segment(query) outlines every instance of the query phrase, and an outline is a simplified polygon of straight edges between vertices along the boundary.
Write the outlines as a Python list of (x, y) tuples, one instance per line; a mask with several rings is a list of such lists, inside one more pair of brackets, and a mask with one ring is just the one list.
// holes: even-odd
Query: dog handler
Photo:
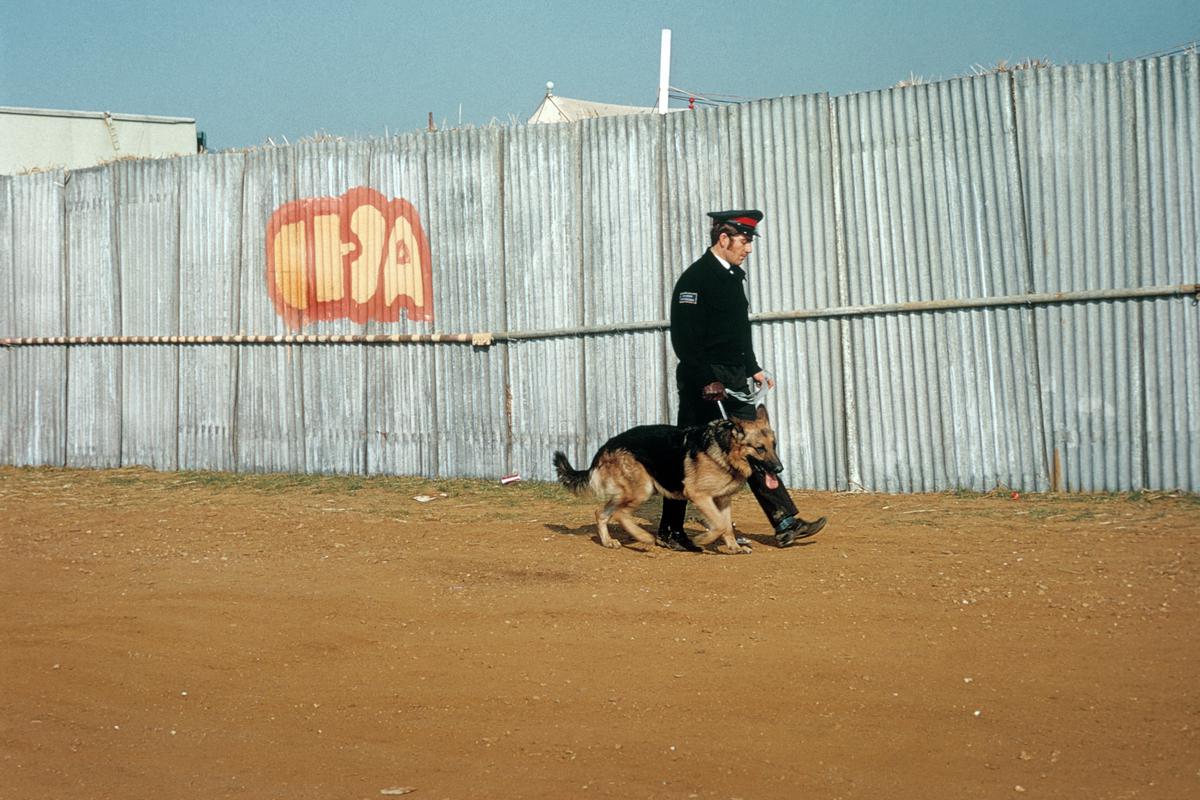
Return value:
[[(743, 283), (746, 275), (741, 266), (751, 251), (763, 213), (757, 210), (733, 210), (709, 213), (712, 223), (710, 235), (711, 247), (683, 272), (675, 285), (671, 301), (670, 330), (672, 344), (679, 361), (676, 374), (680, 402), (677, 425), (686, 426), (700, 425), (721, 417), (717, 401), (721, 401), (729, 415), (753, 421), (757, 410), (751, 405), (726, 394), (726, 386), (739, 392), (748, 387), (748, 379), (774, 386), (757, 361), (752, 345), (748, 302)], [(824, 516), (810, 523), (801, 519), (781, 479), (756, 468), (749, 479), (751, 490), (774, 528), (777, 545), (784, 547), (818, 532), (826, 523)], [(657, 543), (675, 550), (702, 551), (683, 531), (687, 501), (664, 498)]]

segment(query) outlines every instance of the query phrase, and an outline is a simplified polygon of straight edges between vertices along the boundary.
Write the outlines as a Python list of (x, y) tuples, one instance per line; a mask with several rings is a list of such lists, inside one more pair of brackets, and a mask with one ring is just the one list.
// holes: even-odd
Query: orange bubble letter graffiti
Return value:
[(362, 324), (367, 321), (394, 322), (404, 313), (410, 321), (432, 322), (432, 276), (429, 244), (414, 207), (405, 199), (388, 199), (371, 188), (355, 187), (339, 197), (305, 198), (277, 208), (266, 226), (267, 288), (275, 307), (289, 328), (297, 329), (316, 320), (349, 319)]

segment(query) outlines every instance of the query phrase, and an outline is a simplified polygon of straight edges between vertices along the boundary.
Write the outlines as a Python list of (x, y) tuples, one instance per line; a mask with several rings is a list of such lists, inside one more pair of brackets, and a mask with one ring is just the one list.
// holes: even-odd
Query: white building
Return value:
[(0, 107), (0, 174), (17, 174), (32, 170), (60, 168), (78, 169), (125, 157), (154, 158), (193, 154), (199, 150), (195, 119), (64, 110)]

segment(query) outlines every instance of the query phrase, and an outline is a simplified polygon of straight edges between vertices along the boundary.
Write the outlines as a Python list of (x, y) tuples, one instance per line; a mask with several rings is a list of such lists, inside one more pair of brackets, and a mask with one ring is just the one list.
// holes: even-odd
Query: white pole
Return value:
[(658, 102), (658, 113), (663, 114), (668, 113), (671, 34), (671, 29), (662, 29), (661, 36), (660, 65), (660, 72)]

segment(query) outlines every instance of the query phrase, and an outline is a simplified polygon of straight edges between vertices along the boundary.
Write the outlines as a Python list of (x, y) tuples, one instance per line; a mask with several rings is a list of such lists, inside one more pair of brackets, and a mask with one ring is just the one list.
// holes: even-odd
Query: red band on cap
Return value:
[(752, 228), (756, 228), (757, 222), (754, 218), (748, 217), (732, 218), (730, 221), (734, 223), (745, 225)]

